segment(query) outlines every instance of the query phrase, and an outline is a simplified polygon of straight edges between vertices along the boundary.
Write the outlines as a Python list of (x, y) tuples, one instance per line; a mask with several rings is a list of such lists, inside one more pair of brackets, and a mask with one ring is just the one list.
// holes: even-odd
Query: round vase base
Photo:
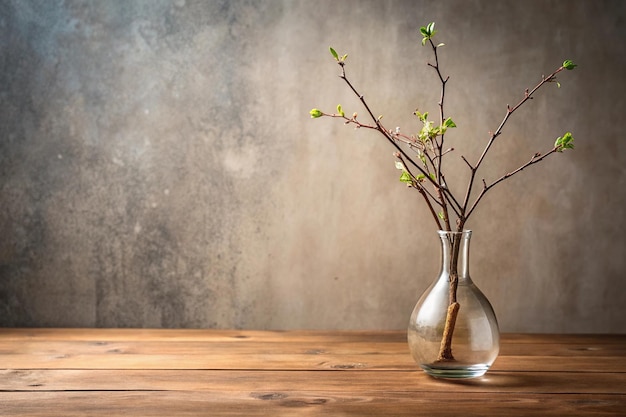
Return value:
[(466, 365), (455, 363), (432, 363), (430, 364), (421, 364), (420, 366), (427, 374), (436, 378), (455, 379), (461, 379), (474, 378), (482, 376), (486, 373), (489, 368), (489, 365), (480, 364)]

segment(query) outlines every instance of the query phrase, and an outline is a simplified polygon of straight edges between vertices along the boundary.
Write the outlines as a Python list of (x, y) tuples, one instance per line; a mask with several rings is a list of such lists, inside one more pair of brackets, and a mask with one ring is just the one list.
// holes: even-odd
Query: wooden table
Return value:
[(444, 381), (429, 377), (416, 367), (409, 355), (405, 332), (262, 331), (95, 329), (0, 329), (0, 416), (7, 416), (235, 416), (626, 416), (626, 335), (503, 335), (500, 356), (485, 377), (464, 381)]

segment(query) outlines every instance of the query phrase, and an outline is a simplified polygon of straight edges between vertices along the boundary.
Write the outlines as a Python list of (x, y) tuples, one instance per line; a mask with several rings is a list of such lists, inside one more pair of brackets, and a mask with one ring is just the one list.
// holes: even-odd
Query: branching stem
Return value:
[[(357, 96), (375, 124), (374, 128), (380, 132), (394, 147), (400, 155), (421, 173), (435, 188), (438, 192), (441, 188), (438, 182), (433, 179), (426, 170), (419, 165), (414, 159), (409, 156), (403, 148), (399, 146), (395, 139), (393, 134), (382, 125), (380, 118), (376, 118), (364, 98), (347, 78), (345, 70), (345, 63), (342, 61), (338, 61), (341, 68), (341, 74), (340, 76), (353, 92)], [(422, 195), (425, 196), (432, 213), (439, 227), (439, 218), (432, 208), (430, 201), (426, 195), (426, 190), (425, 191), (422, 186)], [(445, 207), (445, 201), (441, 198), (435, 198), (431, 196), (437, 202)]]
[[(436, 72), (441, 85), (439, 104), (440, 127), (433, 127), (431, 122), (427, 120), (427, 113), (414, 112), (425, 125), (417, 138), (400, 133), (398, 128), (394, 131), (389, 130), (382, 125), (380, 117), (375, 117), (364, 97), (347, 78), (345, 68), (345, 55), (341, 58), (331, 47), (331, 51), (341, 68), (340, 77), (359, 99), (374, 124), (366, 124), (358, 121), (356, 113), (349, 119), (338, 105), (338, 114), (326, 114), (317, 109), (311, 111), (312, 117), (328, 116), (343, 119), (345, 124), (353, 124), (356, 128), (377, 129), (396, 150), (395, 155), (402, 165), (404, 181), (417, 190), (422, 196), (439, 230), (452, 231), (451, 212), (456, 215), (456, 232), (463, 232), (465, 224), (487, 192), (500, 183), (550, 155), (573, 147), (571, 133), (558, 138), (553, 148), (545, 154), (536, 153), (525, 163), (516, 169), (503, 175), (489, 184), (482, 178), (483, 187), (471, 204), (472, 193), (478, 172), (493, 144), (500, 135), (511, 116), (525, 103), (532, 99), (535, 92), (544, 85), (556, 81), (556, 75), (565, 69), (573, 69), (576, 65), (569, 60), (547, 77), (544, 76), (534, 88), (525, 90), (523, 98), (513, 107), (508, 105), (504, 117), (495, 131), (489, 133), (489, 139), (475, 164), (460, 156), (470, 170), (470, 175), (462, 204), (449, 188), (442, 170), (444, 155), (453, 152), (452, 148), (444, 150), (445, 132), (447, 128), (456, 126), (450, 119), (446, 119), (444, 109), (446, 87), (449, 77), (444, 77), (439, 66), (438, 48), (444, 44), (435, 45), (432, 39), (434, 32), (434, 23), (420, 29), (424, 36), (423, 45), (428, 40), (434, 55), (434, 64), (428, 63)], [(450, 262), (449, 297), (445, 323), (437, 361), (455, 361), (452, 351), (452, 338), (456, 322), (461, 306), (457, 299), (458, 277), (458, 263), (461, 233), (455, 233), (451, 238), (452, 250)], [(417, 157), (411, 157), (403, 147), (416, 153)], [(435, 189), (432, 193), (425, 186), (430, 185)], [(419, 176), (413, 175), (414, 168), (419, 172)], [(439, 214), (435, 211), (436, 206), (442, 210)]]
[[(507, 110), (503, 119), (497, 129), (492, 133), (490, 133), (490, 137), (483, 151), (475, 165), (470, 164), (464, 156), (463, 159), (469, 167), (471, 172), (463, 204), (464, 222), (467, 220), (478, 202), (490, 187), (482, 191), (472, 205), (472, 208), (466, 212), (475, 180), (477, 172), (494, 142), (497, 137), (501, 134), (504, 127), (512, 114), (525, 103), (530, 100), (535, 92), (546, 83), (554, 81), (558, 73), (565, 69), (563, 65), (547, 77), (542, 77), (542, 80), (531, 90), (526, 89), (523, 98), (513, 107), (507, 106)], [(496, 182), (492, 184), (492, 186), (509, 177), (505, 175)]]
[(499, 178), (488, 185), (483, 178), (483, 187), (480, 193), (469, 210), (466, 217), (468, 217), (473, 212), (480, 201), (488, 191), (496, 185), (505, 180), (520, 172), (526, 168), (545, 159), (546, 157), (559, 151), (559, 148), (555, 147), (548, 152), (542, 155), (538, 153), (534, 154), (529, 161), (513, 171), (510, 172), (503, 175)]

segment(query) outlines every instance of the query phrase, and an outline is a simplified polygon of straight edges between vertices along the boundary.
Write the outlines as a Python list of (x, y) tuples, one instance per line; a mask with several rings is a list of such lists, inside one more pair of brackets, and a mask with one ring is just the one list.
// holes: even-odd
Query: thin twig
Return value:
[(437, 189), (441, 188), (440, 184), (436, 181), (418, 164), (397, 144), (392, 135), (380, 122), (380, 118), (376, 118), (365, 100), (363, 95), (359, 93), (348, 79), (345, 72), (345, 63), (340, 61), (339, 64), (341, 66), (342, 70), (340, 77), (350, 88), (359, 99), (366, 110), (376, 125), (376, 129), (386, 137), (386, 138), (396, 149), (402, 155), (416, 168), (425, 176), (427, 180), (431, 182), (435, 187)]
[[(463, 158), (470, 168), (471, 172), (464, 200), (463, 207), (465, 212), (468, 206), (470, 197), (476, 174), (478, 170), (495, 140), (502, 132), (502, 130), (509, 118), (516, 110), (529, 100), (532, 99), (532, 95), (541, 87), (546, 83), (554, 81), (558, 73), (565, 69), (563, 65), (547, 77), (542, 77), (542, 80), (531, 90), (526, 89), (524, 96), (514, 107), (507, 106), (507, 110), (503, 119), (495, 132), (490, 134), (490, 138), (476, 164), (472, 166), (468, 161)], [(470, 210), (465, 216), (465, 222), (476, 205), (476, 200)]]
[(548, 156), (557, 152), (558, 152), (559, 148), (555, 147), (548, 152), (542, 155), (538, 153), (534, 154), (529, 161), (524, 164), (515, 170), (505, 174), (488, 185), (483, 178), (483, 188), (478, 196), (467, 213), (466, 218), (470, 216), (475, 209), (479, 202), (489, 190), (493, 188), (494, 186), (507, 179), (520, 172), (526, 168), (543, 160)]

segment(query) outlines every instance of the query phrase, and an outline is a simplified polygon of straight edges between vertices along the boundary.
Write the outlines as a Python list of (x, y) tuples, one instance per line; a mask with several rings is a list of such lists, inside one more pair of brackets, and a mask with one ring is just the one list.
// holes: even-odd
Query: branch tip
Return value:
[(461, 156), (461, 157), (466, 164), (467, 164), (471, 171), (474, 171), (475, 169), (469, 161), (462, 155)]

